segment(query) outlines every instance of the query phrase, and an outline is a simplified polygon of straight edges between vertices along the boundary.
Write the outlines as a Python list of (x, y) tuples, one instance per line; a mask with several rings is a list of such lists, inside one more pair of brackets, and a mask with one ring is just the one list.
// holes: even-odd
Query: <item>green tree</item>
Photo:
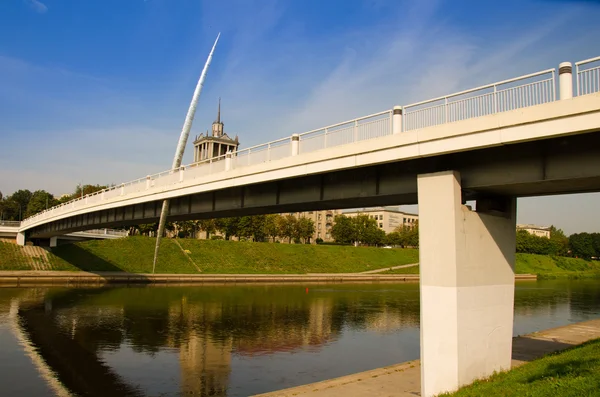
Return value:
[(220, 231), (221, 233), (225, 235), (225, 239), (228, 240), (233, 236), (239, 236), (238, 232), (238, 228), (240, 219), (239, 217), (232, 217), (228, 218), (221, 218), (215, 220), (215, 224), (216, 230)]
[(376, 221), (368, 215), (364, 214), (359, 214), (351, 219), (354, 230), (355, 236), (355, 241), (363, 244), (374, 245), (380, 243), (383, 237), (381, 235), (378, 231), (379, 230)]
[(553, 224), (550, 228), (550, 240), (552, 244), (552, 255), (563, 256), (567, 256), (569, 249), (569, 240), (561, 229), (557, 229)]
[(206, 239), (209, 239), (211, 234), (213, 234), (216, 230), (216, 221), (213, 219), (203, 219), (198, 221), (198, 228), (206, 233)]
[(252, 219), (251, 226), (252, 224), (252, 237), (255, 242), (263, 242), (268, 237), (265, 231), (266, 221), (267, 215), (256, 215), (251, 217)]
[(295, 238), (302, 239), (305, 243), (310, 242), (310, 237), (311, 239), (315, 232), (315, 226), (313, 220), (309, 219), (310, 218), (301, 217), (296, 224), (296, 229)]
[(237, 230), (237, 235), (241, 238), (248, 239), (252, 237), (254, 232), (252, 222), (252, 217), (250, 216), (244, 216), (240, 218), (239, 219)]
[(331, 235), (337, 243), (346, 244), (352, 243), (357, 240), (356, 234), (353, 223), (351, 218), (344, 215), (336, 215), (334, 219), (334, 224), (331, 231)]
[(21, 220), (25, 217), (25, 213), (27, 209), (30, 199), (31, 201), (32, 193), (28, 190), (19, 190), (7, 198), (8, 204), (7, 209), (11, 210), (10, 211), (10, 220)]
[(24, 218), (29, 217), (45, 210), (57, 204), (57, 200), (55, 199), (53, 195), (43, 190), (38, 190), (33, 193), (28, 203), (25, 213)]
[(288, 238), (288, 242), (291, 243), (293, 237), (294, 237), (296, 230), (297, 219), (292, 215), (288, 214), (279, 218), (277, 228), (278, 226), (278, 235), (283, 238)]
[(569, 237), (569, 244), (573, 255), (579, 257), (587, 259), (591, 258), (592, 256), (596, 256), (596, 251), (594, 248), (594, 239), (592, 235), (588, 233), (577, 233), (579, 234), (574, 234)]
[(279, 236), (279, 231), (278, 224), (280, 223), (279, 219), (282, 216), (278, 214), (270, 214), (265, 217), (264, 232), (267, 237), (271, 238), (274, 243), (275, 239)]

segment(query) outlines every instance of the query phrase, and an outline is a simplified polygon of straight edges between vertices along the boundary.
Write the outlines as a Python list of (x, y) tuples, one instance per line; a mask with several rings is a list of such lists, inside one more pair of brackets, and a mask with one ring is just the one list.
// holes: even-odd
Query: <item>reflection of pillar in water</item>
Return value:
[(322, 343), (331, 335), (332, 325), (332, 300), (316, 299), (311, 302), (309, 309), (309, 327), (308, 332), (305, 336), (304, 344), (318, 344)]
[(189, 304), (185, 296), (180, 303), (169, 308), (171, 323), (171, 333), (179, 331), (182, 333), (182, 339), (179, 344), (171, 338), (169, 344), (173, 346), (179, 345), (179, 355), (181, 379), (180, 390), (182, 395), (213, 396), (225, 396), (229, 380), (229, 375), (231, 371), (231, 361), (232, 341), (230, 337), (220, 341), (214, 341), (205, 329), (201, 333), (195, 330), (200, 323), (209, 324), (221, 316), (221, 304)]
[(181, 393), (185, 395), (190, 394), (202, 396), (226, 396), (231, 368), (231, 358), (232, 342), (230, 338), (224, 341), (215, 342), (207, 335), (200, 335), (193, 333), (189, 337), (180, 347)]

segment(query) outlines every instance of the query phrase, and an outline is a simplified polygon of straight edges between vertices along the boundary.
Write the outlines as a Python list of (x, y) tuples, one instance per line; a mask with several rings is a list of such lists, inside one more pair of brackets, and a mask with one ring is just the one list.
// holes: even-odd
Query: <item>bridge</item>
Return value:
[[(19, 230), (18, 242), (23, 245), (26, 238), (46, 238), (92, 228), (124, 226), (158, 221), (162, 200), (171, 199), (170, 220), (179, 220), (327, 209), (409, 204), (419, 204), (420, 227), (422, 396), (432, 396), (510, 367), (514, 294), (516, 203), (518, 197), (600, 191), (600, 57), (575, 62), (575, 74), (569, 61), (550, 69), (426, 101), (403, 106), (263, 144), (115, 186), (53, 208), (24, 220)], [(477, 202), (474, 211), (462, 204), (469, 200)]]
[[(105, 228), (103, 229), (93, 229), (69, 233), (58, 236), (54, 236), (50, 238), (50, 243), (54, 246), (58, 245), (58, 240), (71, 241), (78, 241), (94, 239), (113, 239), (125, 237), (129, 234), (127, 231), (110, 229)], [(0, 238), (16, 239), (21, 225), (21, 221), (0, 221)]]

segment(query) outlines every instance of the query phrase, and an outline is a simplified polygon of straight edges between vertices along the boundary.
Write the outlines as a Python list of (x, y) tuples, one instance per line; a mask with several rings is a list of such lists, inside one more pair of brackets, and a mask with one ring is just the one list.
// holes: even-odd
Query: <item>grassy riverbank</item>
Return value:
[(516, 273), (521, 274), (529, 273), (530, 274), (537, 274), (539, 279), (544, 279), (567, 278), (573, 279), (584, 278), (600, 278), (600, 262), (596, 261), (587, 261), (579, 258), (557, 257), (541, 255), (517, 253), (516, 258)]
[[(418, 250), (410, 249), (388, 249), (342, 246), (299, 245), (182, 239), (164, 239), (161, 246), (156, 273), (191, 273), (220, 274), (260, 274), (353, 273), (414, 263), (418, 262)], [(50, 270), (121, 271), (140, 273), (151, 273), (155, 239), (137, 236), (122, 239), (89, 241), (58, 246), (46, 255)], [(34, 270), (27, 266), (28, 261), (21, 249), (13, 244), (0, 242), (0, 270)]]
[[(160, 252), (156, 273), (254, 274), (353, 273), (414, 263), (418, 262), (418, 249), (389, 249), (328, 245), (299, 245), (182, 239), (164, 239)], [(113, 240), (96, 240), (58, 246), (48, 253), (37, 247), (22, 248), (10, 243), (0, 242), (0, 270), (51, 270), (122, 271), (137, 273), (151, 273), (155, 239), (137, 236)], [(589, 262), (581, 259), (525, 254), (516, 254), (516, 274), (537, 274), (539, 278), (583, 278), (600, 277), (600, 261)], [(385, 271), (380, 274), (419, 274), (419, 266)], [(40, 251), (43, 255), (36, 256)]]
[(561, 352), (553, 354), (526, 364), (510, 371), (494, 375), (485, 381), (479, 381), (452, 394), (444, 394), (444, 396), (464, 397), (475, 396), (528, 396), (532, 397), (561, 396), (600, 396), (600, 338)]

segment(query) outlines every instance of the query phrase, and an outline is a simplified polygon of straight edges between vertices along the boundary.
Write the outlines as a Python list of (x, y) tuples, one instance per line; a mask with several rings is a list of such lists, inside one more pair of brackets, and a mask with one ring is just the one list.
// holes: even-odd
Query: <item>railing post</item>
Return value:
[(392, 122), (393, 134), (398, 134), (402, 132), (402, 107), (400, 106), (394, 106), (393, 111)]
[(183, 166), (179, 168), (179, 182), (183, 182), (184, 178), (184, 176), (185, 166), (184, 168)]
[(250, 159), (251, 153), (251, 149), (248, 149), (248, 156), (247, 156), (248, 158), (247, 165), (250, 165)]
[(493, 92), (493, 114), (498, 113), (498, 109), (497, 92), (497, 87), (494, 83)]
[(448, 121), (448, 101), (447, 97), (445, 98), (444, 99), (444, 122), (447, 123)]
[(324, 135), (324, 144), (323, 148), (327, 148), (327, 138), (328, 130), (326, 127)]
[(105, 198), (105, 193), (104, 189), (101, 193), (101, 200), (103, 201)]
[(230, 149), (226, 154), (225, 163), (225, 171), (229, 171), (231, 169), (232, 161), (232, 153)]
[(291, 156), (297, 156), (299, 153), (299, 144), (300, 136), (297, 134), (293, 134), (291, 138)]
[(354, 122), (353, 140), (353, 142), (358, 142), (358, 122), (356, 119)]
[(559, 92), (560, 100), (569, 99), (573, 97), (573, 89), (572, 70), (572, 66), (570, 62), (563, 62), (559, 64)]
[(124, 192), (125, 184), (123, 183), (122, 185), (121, 183), (120, 194), (122, 197), (124, 194)]
[(148, 175), (146, 177), (146, 190), (148, 190), (150, 188), (151, 184), (151, 177), (152, 176)]
[(271, 145), (272, 144), (268, 143), (267, 154), (267, 162), (269, 162), (271, 158)]

